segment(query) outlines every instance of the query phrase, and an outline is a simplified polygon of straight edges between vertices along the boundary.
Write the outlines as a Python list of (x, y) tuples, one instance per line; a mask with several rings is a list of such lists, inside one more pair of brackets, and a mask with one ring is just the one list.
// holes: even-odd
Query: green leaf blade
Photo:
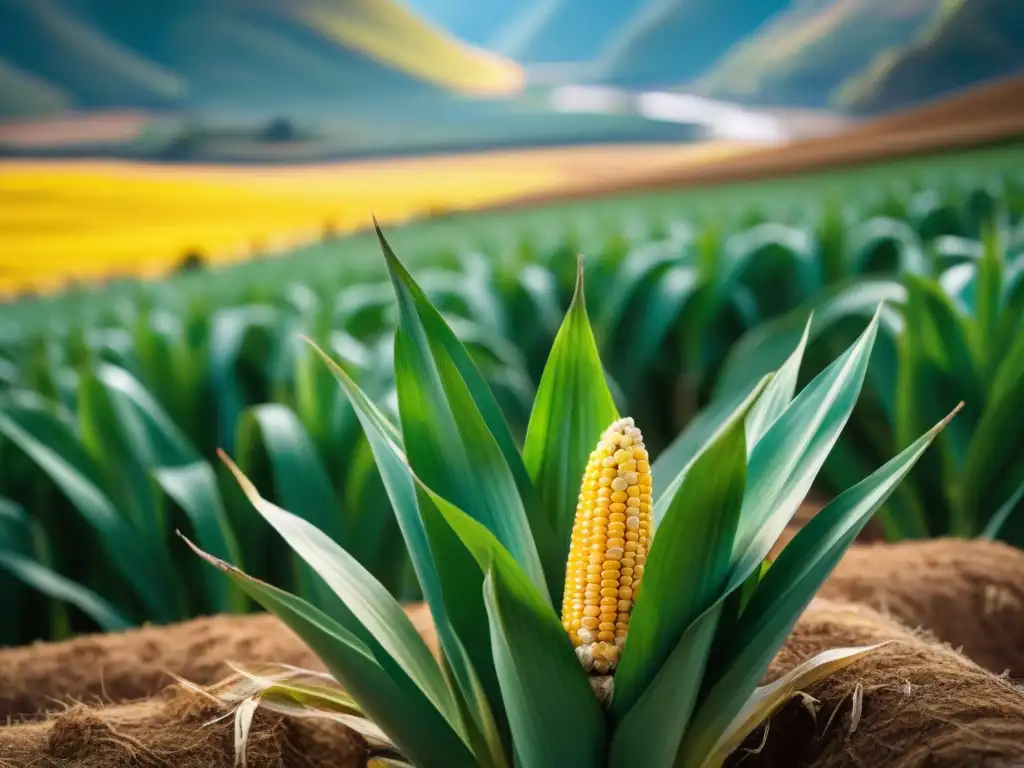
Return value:
[[(399, 669), (420, 687), (425, 696), (452, 722), (457, 722), (458, 718), (450, 691), (433, 656), (400, 605), (374, 577), (346, 551), (307, 521), (282, 509), (262, 498), (256, 488), (226, 456), (221, 454), (252, 505), (289, 545), (335, 593)], [(380, 658), (381, 663), (388, 667), (388, 659)]]
[(670, 500), (668, 510), (656, 530), (649, 551), (642, 587), (630, 621), (628, 637), (616, 675), (616, 690), (612, 705), (612, 716), (621, 718), (630, 710), (653, 681), (688, 627), (716, 601), (730, 574), (733, 542), (743, 502), (746, 477), (747, 449), (745, 430), (745, 412), (739, 411), (724, 431), (694, 463), (682, 484)]
[(286, 624), (323, 662), (331, 674), (352, 696), (366, 714), (383, 729), (415, 764), (435, 768), (451, 765), (461, 768), (476, 768), (477, 763), (469, 749), (447, 719), (411, 679), (397, 678), (385, 669), (370, 648), (338, 622), (299, 598), (251, 577), (230, 565), (201, 551), (186, 539), (186, 543), (201, 557), (224, 573), (256, 601)]
[[(536, 584), (548, 590), (546, 579), (555, 577), (548, 521), (532, 503), (524, 503), (524, 494), (532, 502), (532, 485), (496, 402), (463, 346), (389, 248), (378, 231), (398, 298), (400, 321), (395, 337), (395, 371), (403, 435), (408, 462), (425, 484), (473, 515), (489, 528), (524, 567)], [(549, 556), (547, 576), (539, 552)], [(531, 508), (533, 519), (528, 519), (527, 506)]]
[(949, 420), (952, 414), (870, 476), (835, 499), (805, 525), (764, 573), (737, 622), (727, 633), (727, 645), (719, 650), (714, 658), (720, 662), (709, 671), (700, 709), (683, 749), (684, 754), (706, 754), (743, 706), (747, 692), (758, 682), (804, 609), (857, 535), (911, 469)]
[(522, 458), (539, 494), (541, 504), (553, 529), (556, 547), (567, 553), (579, 488), (589, 456), (605, 428), (619, 417), (606, 381), (597, 346), (586, 310), (581, 259), (578, 266), (575, 294), (549, 354), (530, 416)]
[(522, 599), (521, 594), (504, 574), (503, 565), (499, 560), (488, 572), (483, 584), (496, 670), (506, 704), (518, 759), (525, 765), (556, 765), (568, 768), (597, 768), (602, 765), (604, 756), (604, 716), (566, 634), (559, 624), (544, 620), (535, 602)]

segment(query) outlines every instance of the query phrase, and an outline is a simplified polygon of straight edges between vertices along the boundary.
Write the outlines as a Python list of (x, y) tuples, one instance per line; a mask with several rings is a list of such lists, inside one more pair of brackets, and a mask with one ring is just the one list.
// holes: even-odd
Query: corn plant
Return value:
[(909, 446), (916, 430), (945, 408), (963, 400), (964, 412), (897, 492), (880, 516), (889, 539), (951, 536), (1000, 538), (1024, 547), (1024, 464), (1019, 457), (1024, 446), (1015, 419), (1024, 403), (1024, 242), (1014, 236), (1011, 228), (992, 229), (978, 241), (958, 240), (936, 250), (945, 266), (936, 277), (911, 271), (898, 278), (876, 278), (849, 283), (778, 321), (755, 330), (735, 346), (721, 383), (723, 390), (744, 391), (778, 358), (813, 312), (812, 334), (821, 354), (841, 343), (853, 323), (883, 297), (891, 302), (883, 321), (874, 369), (879, 375), (869, 378), (870, 407), (855, 414), (852, 423), (859, 439), (840, 443), (837, 454), (843, 459), (825, 468), (824, 480), (835, 487), (885, 452)]
[[(282, 581), (316, 604), (319, 588), (299, 561), (270, 552), (269, 529), (237, 517), (238, 505), (222, 491), (222, 479), (138, 380), (121, 367), (100, 361), (82, 369), (75, 414), (31, 392), (12, 390), (0, 397), (0, 435), (5, 441), (5, 464), (9, 472), (5, 498), (0, 496), (0, 570), (6, 574), (4, 601), (12, 616), (4, 626), (6, 643), (42, 636), (62, 637), (89, 625), (112, 631), (143, 622), (166, 623), (206, 613), (242, 612), (251, 608), (247, 596), (192, 566), (193, 558), (182, 559), (169, 544), (175, 528), (184, 528), (220, 556), (239, 558), (245, 550), (247, 567), (264, 577)], [(356, 418), (334, 432), (342, 439), (341, 460), (351, 462), (344, 499), (335, 491), (322, 457), (297, 415), (283, 404), (270, 403), (243, 410), (239, 420), (239, 462), (273, 488), (276, 497), (348, 547), (396, 594), (415, 598), (418, 593), (405, 588), (408, 558), (401, 546), (395, 550), (390, 511)], [(21, 586), (48, 597), (44, 611), (32, 610)]]
[[(847, 346), (880, 300), (886, 300), (864, 397), (822, 475), (832, 491), (842, 491), (907, 442), (890, 437), (894, 386), (885, 378), (898, 368), (895, 328), (905, 289), (891, 279), (895, 274), (937, 275), (978, 257), (977, 222), (996, 206), (1020, 213), (1020, 186), (996, 153), (978, 164), (942, 160), (866, 171), (858, 183), (844, 176), (816, 181), (616, 198), (418, 223), (395, 233), (416, 261), (419, 284), (481, 370), (517, 444), (522, 444), (551, 344), (575, 289), (574, 254), (588, 252), (587, 278), (599, 347), (614, 366), (604, 377), (620, 408), (644, 425), (645, 443), (653, 453), (684, 455), (733, 400), (717, 382), (732, 375), (725, 361), (738, 339), (805, 302), (862, 292), (863, 313), (849, 313), (823, 349), (823, 310), (816, 315), (807, 369), (816, 372)], [(22, 431), (78, 470), (129, 528), (150, 531), (152, 557), (188, 573), (180, 558), (161, 553), (175, 524), (197, 533), (176, 500), (164, 493), (157, 474), (180, 466), (179, 457), (140, 464), (136, 427), (115, 425), (116, 411), (97, 403), (96, 369), (105, 366), (128, 374), (189, 448), (189, 463), (214, 463), (216, 447), (227, 449), (268, 498), (315, 523), (343, 545), (398, 597), (413, 599), (420, 592), (358, 415), (314, 350), (297, 339), (303, 333), (330, 353), (392, 422), (399, 420), (392, 334), (399, 316), (372, 238), (357, 236), (282, 256), (150, 283), (125, 283), (0, 306), (0, 411), (17, 423), (30, 399), (36, 414)], [(8, 435), (0, 434), (0, 497), (7, 500), (0, 522), (0, 571), (18, 576), (0, 585), (0, 607), (18, 619), (0, 628), (0, 642), (20, 642), (84, 629), (182, 617), (210, 609), (201, 577), (190, 575), (169, 595), (142, 600), (137, 588), (148, 581), (86, 555), (104, 550), (106, 535), (84, 514), (49, 471)], [(248, 570), (311, 598), (309, 576), (292, 561), (275, 558), (270, 528), (246, 521), (247, 505), (222, 469), (205, 468), (206, 484), (219, 501)], [(925, 473), (930, 460), (896, 491), (889, 508), (934, 491)], [(798, 342), (807, 314), (801, 316), (758, 376), (780, 364)], [(44, 571), (50, 602), (34, 601), (23, 586)], [(87, 609), (67, 611), (60, 602), (72, 598)], [(945, 509), (929, 500), (921, 509)]]
[(793, 624), (854, 537), (943, 427), (945, 418), (891, 461), (835, 499), (769, 564), (768, 552), (805, 495), (855, 405), (878, 328), (877, 315), (850, 348), (794, 398), (804, 344), (715, 425), (695, 451), (673, 450), (652, 464), (640, 427), (617, 412), (589, 323), (580, 268), (574, 297), (545, 365), (522, 451), (516, 445), (486, 381), (456, 336), (379, 234), (399, 306), (394, 358), (399, 424), (393, 424), (343, 370), (323, 355), (363, 423), (437, 629), (442, 658), (435, 660), (399, 604), (351, 555), (308, 522), (270, 502), (229, 458), (223, 457), (254, 507), (332, 590), (338, 601), (328, 612), (192, 547), (296, 632), (323, 661), (331, 675), (297, 671), (248, 675), (221, 695), (237, 702), (238, 734), (246, 734), (256, 704), (337, 718), (364, 733), (377, 757), (417, 766), (596, 765), (717, 766), (801, 687), (865, 656), (872, 648), (833, 648), (765, 687), (756, 685)]

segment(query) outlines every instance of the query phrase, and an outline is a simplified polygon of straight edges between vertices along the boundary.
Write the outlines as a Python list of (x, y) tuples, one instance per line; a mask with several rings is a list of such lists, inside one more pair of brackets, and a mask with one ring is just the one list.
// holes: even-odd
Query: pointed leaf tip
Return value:
[(223, 449), (219, 448), (217, 450), (218, 458), (225, 464), (232, 474), (247, 498), (252, 501), (254, 496), (258, 497), (259, 493), (256, 487), (251, 481)]
[(953, 409), (950, 413), (945, 416), (940, 422), (933, 427), (933, 432), (937, 433), (943, 430), (962, 409), (965, 405), (965, 401), (960, 401)]
[(571, 301), (570, 306), (575, 306), (578, 302), (586, 312), (585, 289), (584, 257), (581, 253), (577, 255), (577, 266), (576, 279), (573, 296)]
[[(242, 571), (230, 563), (206, 552), (200, 548), (178, 529), (174, 530), (178, 537), (183, 540), (192, 552), (219, 570), (227, 574), (232, 574), (232, 573), (244, 575)], [(264, 582), (253, 578), (252, 581), (263, 584)]]

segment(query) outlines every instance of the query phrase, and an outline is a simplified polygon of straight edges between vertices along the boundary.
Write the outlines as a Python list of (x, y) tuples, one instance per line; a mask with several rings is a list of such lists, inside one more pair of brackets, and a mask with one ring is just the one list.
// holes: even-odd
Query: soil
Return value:
[[(167, 626), (149, 626), (120, 633), (89, 635), (58, 643), (41, 643), (0, 651), (0, 721), (29, 718), (47, 710), (60, 709), (68, 703), (101, 704), (121, 703), (151, 697), (173, 682), (170, 672), (199, 685), (208, 685), (227, 677), (232, 671), (226, 663), (250, 664), (261, 661), (278, 662), (313, 669), (323, 669), (321, 664), (290, 630), (269, 614), (221, 616), (198, 619)], [(436, 654), (436, 643), (430, 615), (423, 604), (408, 605), (407, 613)]]
[(856, 545), (851, 548), (820, 591), (818, 596), (867, 605), (886, 613), (907, 627), (923, 627), (983, 667), (998, 674), (1006, 672), (1013, 678), (1024, 678), (1024, 552), (1001, 543), (975, 540), (939, 539), (888, 545)]
[[(0, 768), (39, 768), (55, 766), (74, 768), (236, 768), (233, 716), (219, 719), (225, 711), (201, 695), (178, 688), (150, 700), (98, 710), (80, 705), (44, 721), (0, 727)], [(304, 718), (284, 718), (257, 709), (248, 738), (243, 766), (254, 768), (362, 768), (366, 760), (366, 745), (360, 737), (339, 724)]]
[(868, 656), (805, 691), (815, 702), (813, 716), (801, 697), (788, 704), (772, 721), (767, 735), (754, 733), (745, 748), (754, 750), (764, 742), (759, 754), (740, 752), (732, 758), (732, 764), (752, 768), (967, 768), (1018, 768), (1024, 764), (1024, 692), (1006, 679), (990, 674), (952, 649), (869, 608), (817, 599), (812, 603), (772, 665), (768, 677), (772, 680), (819, 652), (836, 647), (862, 646), (891, 641)]
[[(813, 718), (801, 699), (788, 705), (774, 718), (759, 754), (740, 753), (731, 762), (751, 768), (841, 768), (848, 766), (879, 768), (1011, 768), (1024, 762), (1024, 693), (1005, 679), (985, 671), (952, 649), (869, 608), (816, 599), (798, 623), (792, 635), (771, 666), (766, 679), (773, 679), (819, 652), (833, 647), (867, 645), (889, 640), (889, 644), (806, 691), (816, 704)], [(225, 768), (235, 766), (233, 720), (207, 699), (180, 688), (169, 688), (150, 700), (100, 709), (79, 705), (42, 720), (0, 728), (0, 765), (4, 768), (113, 768), (118, 765), (151, 768)], [(251, 768), (344, 768), (364, 765), (366, 745), (351, 732), (336, 724), (307, 719), (293, 720), (258, 711), (250, 735), (245, 764)], [(759, 745), (763, 734), (754, 733), (748, 747)]]

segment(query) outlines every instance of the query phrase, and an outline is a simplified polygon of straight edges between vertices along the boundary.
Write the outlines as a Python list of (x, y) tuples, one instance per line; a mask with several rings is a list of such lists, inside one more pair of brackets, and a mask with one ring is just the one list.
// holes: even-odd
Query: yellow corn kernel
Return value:
[(615, 422), (606, 430), (589, 458), (583, 477), (572, 531), (562, 608), (562, 622), (585, 669), (592, 674), (601, 676), (613, 673), (626, 638), (630, 616), (638, 592), (651, 536), (651, 480), (649, 459), (641, 433), (629, 417)]

